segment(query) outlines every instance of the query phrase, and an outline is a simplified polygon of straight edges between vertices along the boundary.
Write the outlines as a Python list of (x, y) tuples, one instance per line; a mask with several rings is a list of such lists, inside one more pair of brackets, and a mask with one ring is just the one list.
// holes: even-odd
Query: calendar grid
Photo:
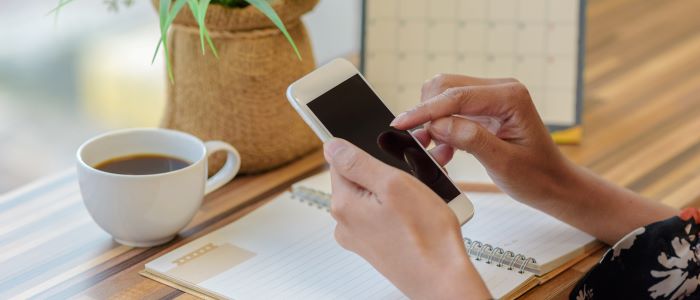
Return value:
[(579, 46), (581, 0), (437, 0), (429, 1), (407, 0), (364, 0), (365, 24), (363, 46), (363, 65), (366, 76), (395, 113), (408, 109), (418, 103), (423, 82), (438, 73), (459, 73), (483, 77), (516, 77), (527, 85), (537, 108), (546, 123), (558, 125), (574, 125), (577, 120), (579, 61)]

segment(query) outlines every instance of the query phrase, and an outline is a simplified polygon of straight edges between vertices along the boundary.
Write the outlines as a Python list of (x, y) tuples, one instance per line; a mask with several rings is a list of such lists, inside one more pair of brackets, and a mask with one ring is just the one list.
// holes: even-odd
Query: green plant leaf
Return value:
[(61, 8), (66, 5), (75, 0), (59, 0), (57, 6), (49, 11), (47, 14), (47, 16), (53, 14), (54, 14), (57, 19), (58, 15), (58, 14)]
[[(205, 40), (215, 57), (218, 58), (218, 53), (209, 33), (205, 23), (207, 11), (212, 0), (159, 0), (159, 23), (161, 35), (154, 52), (151, 63), (155, 63), (154, 62), (162, 44), (166, 63), (166, 67), (170, 81), (174, 84), (174, 76), (173, 76), (169, 50), (167, 44), (167, 33), (175, 18), (185, 4), (188, 4), (199, 26), (200, 32), (200, 42), (203, 54), (205, 53)], [(231, 6), (242, 7), (244, 2), (254, 6), (272, 21), (275, 26), (281, 31), (294, 50), (299, 60), (303, 60), (297, 47), (280, 18), (268, 2), (272, 0), (239, 0), (239, 2), (229, 1), (226, 6)], [(47, 13), (47, 15), (54, 14), (57, 21), (60, 9), (75, 0), (58, 0), (58, 5)], [(213, 2), (221, 2), (221, 0)]]
[(54, 14), (54, 26), (57, 26), (58, 22), (58, 18), (60, 9), (64, 6), (73, 1), (74, 0), (59, 0), (59, 1), (58, 5), (47, 13), (47, 16), (53, 14)]
[(218, 53), (210, 36), (205, 22), (206, 16), (208, 9), (211, 0), (200, 0), (200, 34), (205, 38), (211, 49), (215, 57), (218, 59)]
[(198, 24), (200, 33), (200, 42), (201, 46), (202, 54), (205, 54), (206, 49), (205, 48), (207, 43), (208, 43), (213, 54), (218, 58), (218, 54), (212, 40), (206, 27), (205, 19), (208, 8), (211, 0), (188, 0), (189, 7), (192, 12), (194, 17)]
[(189, 0), (175, 0), (170, 8), (171, 0), (161, 0), (159, 7), (159, 16), (161, 37), (156, 47), (156, 50), (152, 59), (152, 64), (156, 57), (159, 49), (162, 43), (166, 62), (166, 67), (171, 83), (174, 83), (174, 77), (172, 71), (172, 66), (171, 66), (169, 50), (167, 44), (167, 32), (172, 23), (179, 12), (187, 2)]
[(202, 53), (203, 55), (205, 52), (205, 46), (204, 37), (202, 33), (202, 24), (200, 23), (200, 19), (199, 17), (200, 13), (200, 9), (198, 0), (188, 0), (187, 2), (190, 9), (196, 22), (198, 23), (200, 30), (200, 41)]
[(278, 28), (283, 34), (293, 48), (299, 60), (303, 60), (296, 45), (291, 37), (288, 32), (284, 24), (274, 10), (266, 0), (244, 0), (255, 7), (270, 19)]
[(153, 55), (152, 59), (151, 64), (153, 64), (156, 58), (160, 48), (162, 41), (162, 33), (165, 22), (167, 18), (167, 16), (170, 0), (165, 0), (167, 1), (160, 1), (159, 4), (159, 26), (161, 33), (161, 37), (158, 42)]
[[(166, 0), (164, 1), (160, 1), (159, 4), (159, 26), (161, 33), (162, 34), (162, 32), (165, 22), (167, 18), (167, 14), (170, 2), (170, 0)], [(162, 42), (162, 36), (161, 34), (161, 40), (160, 38), (158, 42), (152, 58), (152, 62), (151, 63), (153, 64), (156, 58), (160, 48), (160, 46)]]
[[(166, 61), (166, 68), (171, 82), (174, 83), (174, 78), (170, 61), (170, 57), (169, 50), (167, 46), (167, 32), (175, 17), (186, 3), (188, 4), (199, 26), (200, 32), (200, 43), (204, 54), (205, 48), (204, 40), (207, 42), (214, 55), (218, 58), (218, 53), (214, 44), (206, 27), (205, 20), (207, 11), (211, 0), (176, 0), (169, 11), (171, 0), (161, 0), (159, 9), (161, 37), (157, 45), (152, 60), (153, 64), (162, 43)], [(301, 54), (282, 21), (274, 10), (270, 5), (267, 0), (244, 0), (249, 4), (254, 6), (271, 20), (283, 34), (293, 48), (299, 60), (302, 60)]]

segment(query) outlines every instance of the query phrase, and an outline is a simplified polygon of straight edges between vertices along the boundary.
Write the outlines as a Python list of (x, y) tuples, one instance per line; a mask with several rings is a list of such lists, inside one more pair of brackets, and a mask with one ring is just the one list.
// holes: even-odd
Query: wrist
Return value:
[(585, 189), (585, 185), (587, 174), (584, 169), (565, 158), (563, 158), (558, 169), (554, 174), (550, 182), (552, 185), (550, 192), (550, 199), (556, 201), (566, 201), (567, 199), (571, 199), (572, 194), (580, 192)]
[(466, 255), (464, 261), (455, 261), (449, 266), (441, 269), (436, 272), (439, 276), (434, 277), (432, 295), (423, 295), (425, 299), (432, 299), (436, 298), (443, 299), (490, 299), (491, 297), (481, 277), (469, 259)]
[[(435, 246), (426, 248), (419, 247), (415, 249), (422, 249), (419, 254), (414, 256), (415, 259), (411, 265), (411, 269), (392, 276), (387, 276), (409, 299), (475, 299), (488, 298), (488, 290), (473, 265), (467, 253), (459, 233), (449, 233), (442, 236), (443, 240), (432, 244)], [(487, 295), (483, 297), (475, 297), (475, 295)]]
[(534, 199), (530, 199), (527, 204), (545, 212), (555, 217), (560, 218), (572, 210), (578, 200), (579, 196), (588, 194), (587, 187), (587, 183), (589, 175), (584, 169), (570, 161), (560, 154), (560, 158), (555, 160), (549, 165), (549, 169), (545, 178), (541, 178), (545, 185), (541, 192)]

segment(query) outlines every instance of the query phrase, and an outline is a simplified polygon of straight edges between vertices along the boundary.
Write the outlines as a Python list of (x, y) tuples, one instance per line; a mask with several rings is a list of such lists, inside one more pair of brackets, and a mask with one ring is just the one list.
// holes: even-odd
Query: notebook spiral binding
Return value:
[(504, 267), (510, 270), (516, 270), (517, 268), (518, 273), (524, 273), (530, 263), (536, 264), (536, 259), (498, 247), (493, 247), (492, 245), (483, 243), (478, 241), (473, 241), (468, 238), (463, 238), (468, 254), (473, 257), (478, 261), (484, 261), (488, 264), (495, 263), (497, 267)]
[(330, 211), (330, 195), (326, 193), (303, 187), (297, 186), (292, 188), (292, 198), (296, 199), (302, 202), (326, 211)]
[[(518, 273), (524, 273), (530, 263), (536, 265), (536, 259), (517, 253), (477, 241), (473, 241), (468, 238), (463, 238), (468, 254), (479, 261), (484, 261), (488, 264), (495, 263), (497, 267), (503, 267), (509, 270), (517, 270)], [(326, 211), (330, 211), (330, 195), (326, 193), (311, 189), (299, 186), (295, 186), (292, 190), (292, 197), (299, 201)]]

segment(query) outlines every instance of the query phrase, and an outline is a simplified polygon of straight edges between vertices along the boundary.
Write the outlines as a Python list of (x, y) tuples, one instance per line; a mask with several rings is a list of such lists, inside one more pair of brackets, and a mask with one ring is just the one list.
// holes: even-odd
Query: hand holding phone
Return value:
[(443, 170), (408, 131), (394, 129), (389, 125), (394, 118), (394, 116), (354, 66), (345, 60), (336, 59), (293, 83), (287, 90), (287, 96), (291, 104), (313, 130), (324, 142), (333, 137), (343, 138), (383, 162), (411, 174), (429, 187), (447, 203), (462, 224), (468, 221), (473, 214), (473, 206), (467, 197), (460, 191)]

